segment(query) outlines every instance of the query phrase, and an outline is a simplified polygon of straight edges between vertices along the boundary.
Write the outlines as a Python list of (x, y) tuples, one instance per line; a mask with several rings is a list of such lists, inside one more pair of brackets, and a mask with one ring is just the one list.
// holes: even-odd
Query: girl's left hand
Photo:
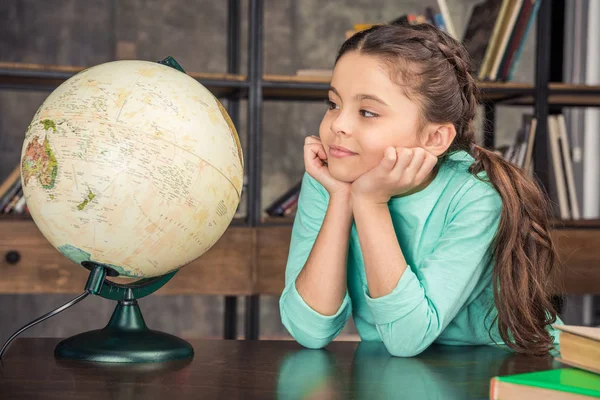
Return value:
[(355, 180), (351, 186), (352, 195), (353, 199), (365, 200), (373, 203), (386, 204), (392, 196), (403, 194), (421, 184), (433, 170), (438, 161), (436, 156), (424, 149), (419, 147), (414, 148), (390, 147), (385, 150), (383, 159), (378, 165)]

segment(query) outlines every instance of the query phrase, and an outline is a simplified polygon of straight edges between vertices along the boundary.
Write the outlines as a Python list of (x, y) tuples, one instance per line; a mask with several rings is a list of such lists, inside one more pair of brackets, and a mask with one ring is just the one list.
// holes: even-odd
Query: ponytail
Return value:
[(549, 276), (556, 260), (556, 252), (550, 232), (550, 223), (549, 202), (544, 194), (533, 180), (524, 174), (522, 170), (508, 162), (498, 155), (479, 146), (474, 146), (475, 160), (469, 171), (475, 175), (482, 171), (486, 172), (489, 181), (501, 196), (502, 208), (499, 226), (493, 245), (494, 263), (493, 275), (494, 301), (496, 306), (498, 327), (502, 339), (511, 348), (520, 353), (539, 356), (546, 355), (553, 345), (553, 339), (546, 327), (556, 321), (557, 314), (550, 300)]

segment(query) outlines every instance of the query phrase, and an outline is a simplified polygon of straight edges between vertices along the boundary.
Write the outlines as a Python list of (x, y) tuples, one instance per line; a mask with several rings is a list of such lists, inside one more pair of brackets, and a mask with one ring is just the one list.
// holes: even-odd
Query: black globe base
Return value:
[(137, 301), (131, 297), (119, 302), (109, 322), (105, 328), (86, 332), (68, 338), (60, 342), (55, 349), (55, 357), (59, 359), (68, 359), (84, 361), (115, 363), (149, 363), (191, 358), (194, 354), (193, 347), (187, 342), (175, 336), (163, 332), (151, 330), (146, 326)]

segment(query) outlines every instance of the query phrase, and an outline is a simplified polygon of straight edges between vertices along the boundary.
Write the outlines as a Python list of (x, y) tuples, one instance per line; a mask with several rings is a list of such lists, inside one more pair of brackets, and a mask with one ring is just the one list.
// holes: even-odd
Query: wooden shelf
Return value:
[(294, 219), (294, 217), (276, 217), (266, 216), (262, 218), (261, 223), (262, 226), (289, 226), (293, 225)]
[[(183, 268), (171, 281), (156, 293), (163, 294), (245, 295), (252, 294), (280, 295), (285, 283), (285, 269), (289, 248), (292, 228), (289, 224), (264, 226), (253, 228), (248, 227), (230, 226), (217, 244), (201, 257)], [(38, 230), (33, 221), (1, 221), (0, 238), (0, 269), (4, 276), (0, 283), (0, 293), (80, 293), (86, 281), (88, 272), (72, 263), (51, 246)], [(600, 242), (600, 229), (564, 227), (551, 231), (559, 252), (562, 269), (556, 269), (554, 277), (559, 291), (574, 294), (600, 294), (600, 266), (598, 246)], [(22, 259), (16, 264), (8, 264), (4, 256), (10, 251), (18, 251)]]
[[(0, 62), (0, 88), (9, 89), (52, 90), (71, 77), (86, 68), (82, 66), (65, 66), (32, 64)], [(231, 94), (236, 90), (246, 89), (248, 85), (244, 75), (213, 73), (205, 73), (187, 72), (190, 76), (197, 80), (205, 86), (215, 95), (219, 97)]]
[[(85, 285), (88, 271), (72, 262), (55, 249), (43, 236), (33, 221), (14, 220), (0, 222), (0, 269), (4, 277), (0, 280), (0, 293), (80, 293)], [(254, 262), (255, 231), (248, 228), (231, 226), (213, 247), (201, 257), (182, 268), (171, 281), (156, 293), (160, 294), (253, 295), (255, 283), (253, 268)], [(6, 254), (12, 251), (18, 252), (20, 259), (16, 264), (9, 264), (6, 259)]]
[[(6, 62), (0, 62), (0, 88), (7, 89), (18, 89), (50, 91), (86, 67), (80, 66), (48, 65)], [(330, 78), (322, 76), (303, 76), (264, 74), (262, 83), (264, 100), (279, 100), (316, 101), (326, 99)], [(531, 84), (507, 82), (480, 82), (481, 96), (481, 101), (488, 102), (496, 102), (508, 105), (533, 105), (535, 88)], [(577, 106), (600, 106), (600, 86), (578, 85), (559, 83), (550, 83), (549, 88), (549, 103), (554, 105)], [(187, 72), (190, 76), (197, 80), (219, 97), (224, 97), (232, 94), (237, 91), (243, 97), (247, 96), (248, 81), (247, 76), (238, 74)]]
[[(326, 98), (329, 86), (330, 78), (321, 76), (302, 76), (270, 75), (268, 74), (263, 76), (263, 94), (266, 100), (279, 100), (283, 99), (294, 100), (318, 100)], [(518, 96), (532, 96), (534, 92), (533, 86), (529, 84), (518, 83), (486, 82), (481, 82), (480, 85), (483, 101), (507, 101)]]
[(32, 219), (31, 215), (27, 213), (22, 213), (24, 214), (0, 214), (0, 223), (7, 221), (32, 221)]
[(569, 220), (563, 220), (557, 219), (553, 221), (553, 227), (556, 229), (600, 229), (600, 219), (591, 219)]

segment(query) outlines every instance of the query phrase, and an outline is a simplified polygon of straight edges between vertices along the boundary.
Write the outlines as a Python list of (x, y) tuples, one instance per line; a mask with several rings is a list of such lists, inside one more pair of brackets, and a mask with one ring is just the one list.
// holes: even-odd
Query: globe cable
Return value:
[(84, 292), (70, 301), (58, 308), (42, 316), (27, 324), (11, 335), (0, 350), (0, 362), (3, 355), (10, 344), (16, 337), (26, 330), (38, 324), (39, 323), (56, 315), (81, 301), (90, 294), (94, 294), (95, 295), (99, 293), (105, 278), (107, 272), (105, 267), (97, 266), (91, 271), (86, 284)]

